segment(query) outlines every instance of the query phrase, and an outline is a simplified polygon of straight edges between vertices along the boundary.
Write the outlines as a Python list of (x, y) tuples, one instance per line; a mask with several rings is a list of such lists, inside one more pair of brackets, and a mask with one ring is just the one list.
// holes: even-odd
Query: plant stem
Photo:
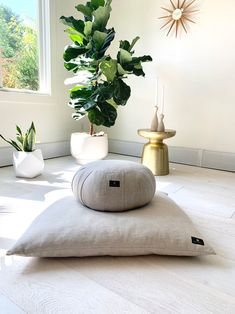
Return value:
[(92, 136), (94, 133), (94, 126), (91, 122), (89, 130), (89, 134)]
[[(90, 135), (92, 136), (94, 133), (94, 127), (93, 123), (90, 123), (89, 134)], [(99, 71), (99, 64), (98, 62), (98, 66), (96, 70), (96, 74), (98, 75)], [(97, 89), (98, 83), (98, 79), (96, 79), (95, 82), (95, 84), (94, 84)]]

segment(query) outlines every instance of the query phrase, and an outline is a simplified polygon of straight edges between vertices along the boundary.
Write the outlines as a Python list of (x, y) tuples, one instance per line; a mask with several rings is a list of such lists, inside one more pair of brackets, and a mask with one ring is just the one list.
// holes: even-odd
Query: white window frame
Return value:
[(0, 65), (0, 92), (6, 92), (10, 93), (12, 92), (17, 93), (36, 94), (51, 95), (51, 51), (50, 28), (50, 0), (37, 0), (38, 22), (38, 35), (39, 57), (39, 89), (38, 91), (19, 89), (7, 88), (2, 86), (3, 82), (1, 64)]

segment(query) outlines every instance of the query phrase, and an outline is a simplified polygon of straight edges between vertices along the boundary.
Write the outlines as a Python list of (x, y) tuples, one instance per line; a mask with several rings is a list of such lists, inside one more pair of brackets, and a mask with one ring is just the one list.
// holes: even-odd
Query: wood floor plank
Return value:
[(6, 297), (4, 295), (0, 294), (0, 313), (5, 314), (24, 314), (26, 313), (22, 310)]
[(224, 234), (233, 237), (235, 237), (235, 222), (232, 218), (228, 219), (226, 218), (224, 219), (216, 217), (212, 217), (209, 215), (202, 214), (198, 213), (196, 214), (189, 211), (187, 213), (190, 218), (196, 226), (200, 226), (211, 230), (216, 231), (220, 234)]
[(229, 191), (217, 192), (212, 188), (204, 187), (197, 190), (196, 186), (192, 187), (185, 187), (174, 193), (168, 194), (172, 198), (182, 207), (197, 213), (204, 213), (208, 215), (217, 216), (224, 218), (231, 218), (235, 210), (233, 204), (235, 204), (235, 191), (233, 197)]
[(66, 265), (81, 273), (114, 292), (129, 299), (130, 301), (147, 309), (152, 313), (158, 313), (159, 307), (165, 307), (171, 313), (194, 313), (233, 314), (235, 311), (235, 299), (225, 293), (221, 293), (215, 289), (205, 285), (200, 284), (193, 280), (184, 280), (184, 277), (180, 278), (178, 274), (174, 272), (174, 268), (170, 271), (163, 266), (159, 265), (155, 266), (145, 262), (148, 257), (136, 258), (113, 258), (104, 257), (100, 258), (95, 258), (76, 260), (78, 259), (65, 260)]
[(150, 256), (147, 258), (143, 258), (143, 263), (147, 264), (151, 264), (152, 266), (157, 268), (162, 267), (175, 275), (180, 277), (180, 279), (194, 284), (200, 286), (203, 290), (208, 288), (216, 294), (223, 297), (230, 296), (235, 303), (235, 292), (234, 288), (235, 276), (235, 262), (229, 260), (221, 257), (212, 255), (214, 256), (190, 257), (182, 257)]
[(235, 238), (229, 235), (222, 233), (218, 230), (212, 230), (202, 226), (198, 225), (196, 225), (197, 228), (203, 236), (203, 237), (207, 239), (208, 243), (213, 247), (216, 253), (216, 254), (229, 260), (235, 261)]
[(113, 314), (131, 313), (138, 314), (146, 314), (150, 312), (134, 304), (117, 294), (75, 271), (66, 267), (61, 263), (55, 259), (39, 259), (14, 257), (12, 265), (5, 266), (0, 273), (0, 291), (17, 304), (27, 313), (34, 314), (75, 314), (84, 313), (88, 314), (92, 313)]

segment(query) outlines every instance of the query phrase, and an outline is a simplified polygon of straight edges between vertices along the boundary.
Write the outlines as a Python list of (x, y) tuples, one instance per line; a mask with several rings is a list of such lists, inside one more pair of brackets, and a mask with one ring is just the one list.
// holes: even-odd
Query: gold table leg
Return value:
[(142, 157), (142, 164), (146, 166), (152, 171), (154, 175), (161, 176), (170, 174), (169, 173), (169, 168), (168, 151), (168, 146), (161, 141), (157, 141), (151, 140), (149, 142), (144, 145)]
[(144, 146), (142, 156), (142, 163), (146, 166), (152, 171), (154, 175), (161, 176), (170, 174), (169, 173), (168, 147), (162, 141), (174, 136), (177, 132), (175, 130), (167, 129), (163, 132), (156, 132), (149, 129), (141, 129), (137, 131), (139, 135), (149, 140)]

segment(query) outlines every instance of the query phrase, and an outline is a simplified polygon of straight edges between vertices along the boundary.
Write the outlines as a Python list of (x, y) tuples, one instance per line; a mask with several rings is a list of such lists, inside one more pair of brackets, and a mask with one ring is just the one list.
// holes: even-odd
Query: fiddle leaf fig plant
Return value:
[(17, 132), (16, 137), (16, 141), (11, 139), (7, 140), (4, 136), (0, 134), (0, 137), (18, 151), (30, 152), (34, 151), (34, 148), (36, 140), (36, 130), (33, 122), (32, 122), (30, 127), (26, 132), (24, 135), (21, 129), (17, 124), (16, 126), (16, 130)]
[(70, 100), (69, 104), (75, 111), (73, 117), (76, 121), (87, 115), (90, 122), (90, 135), (94, 132), (93, 125), (109, 127), (114, 126), (117, 116), (117, 110), (119, 106), (125, 106), (131, 94), (131, 89), (124, 80), (130, 75), (145, 76), (142, 65), (142, 63), (153, 60), (149, 55), (138, 57), (134, 56), (134, 52), (133, 47), (139, 39), (137, 36), (132, 42), (125, 40), (120, 42), (119, 50), (115, 59), (106, 53), (115, 36), (115, 32), (114, 28), (106, 28), (110, 17), (112, 0), (92, 0), (84, 4), (77, 4), (76, 10), (83, 14), (83, 19), (76, 19), (72, 16), (68, 17), (63, 16), (59, 19), (68, 27), (65, 31), (68, 35), (72, 43), (65, 47), (64, 56), (64, 65), (67, 70), (73, 73), (73, 77), (66, 80), (65, 84), (72, 84), (73, 86), (70, 90)]

